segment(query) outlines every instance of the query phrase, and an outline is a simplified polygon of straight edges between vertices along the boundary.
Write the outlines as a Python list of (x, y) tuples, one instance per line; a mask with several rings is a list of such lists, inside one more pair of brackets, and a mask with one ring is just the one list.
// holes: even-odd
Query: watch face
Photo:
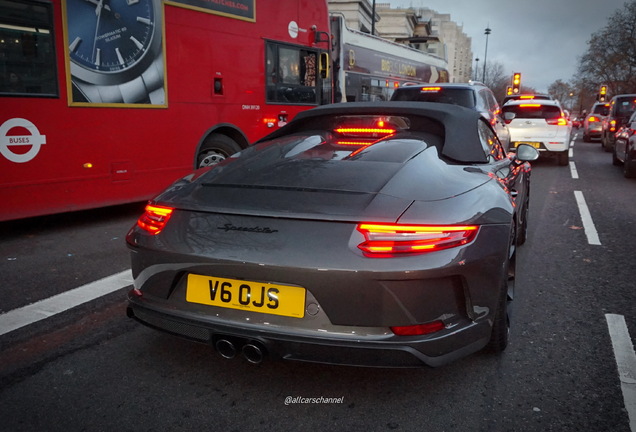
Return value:
[(123, 71), (131, 68), (140, 61), (148, 50), (152, 42), (156, 24), (153, 0), (67, 0), (69, 54), (72, 61), (86, 69), (97, 72), (108, 73)]

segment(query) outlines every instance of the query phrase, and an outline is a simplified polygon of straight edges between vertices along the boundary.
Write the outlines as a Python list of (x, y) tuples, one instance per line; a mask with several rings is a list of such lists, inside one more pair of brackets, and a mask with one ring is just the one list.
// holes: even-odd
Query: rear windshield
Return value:
[(418, 153), (429, 147), (436, 147), (441, 154), (444, 141), (444, 129), (442, 124), (432, 119), (416, 116), (394, 116), (379, 114), (357, 115), (322, 116), (294, 124), (300, 129), (295, 133), (270, 141), (262, 141), (240, 152), (244, 154), (261, 149), (268, 150), (273, 158), (281, 159), (281, 154), (286, 159), (325, 161), (344, 160), (356, 160), (404, 163)]
[(633, 95), (632, 97), (617, 98), (615, 104), (615, 108), (616, 116), (625, 117), (629, 117), (636, 109), (636, 99)]
[(521, 100), (525, 99), (530, 100), (551, 100), (550, 96), (546, 95), (508, 95), (510, 96), (505, 96), (502, 104), (504, 104), (512, 100)]
[(391, 100), (396, 101), (405, 101), (428, 102), (452, 104), (462, 106), (468, 108), (474, 108), (476, 104), (474, 93), (471, 89), (449, 88), (434, 88), (436, 87), (426, 88), (400, 89), (396, 90), (393, 95)]
[(561, 117), (561, 110), (559, 107), (552, 105), (528, 104), (522, 104), (518, 105), (506, 106), (503, 109), (504, 113), (514, 113), (516, 119), (522, 118), (523, 119), (556, 119)]
[(606, 104), (598, 104), (594, 106), (592, 110), (592, 114), (596, 114), (604, 116), (607, 116), (609, 113), (609, 106)]

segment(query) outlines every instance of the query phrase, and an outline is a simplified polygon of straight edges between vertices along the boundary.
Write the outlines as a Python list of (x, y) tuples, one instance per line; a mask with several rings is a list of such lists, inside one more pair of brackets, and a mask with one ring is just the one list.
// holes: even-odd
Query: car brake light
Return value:
[(145, 208), (145, 213), (137, 220), (137, 225), (148, 233), (155, 235), (161, 232), (170, 218), (174, 210), (173, 208), (148, 204)]
[(473, 241), (479, 230), (479, 226), (448, 226), (414, 225), (368, 223), (359, 223), (356, 229), (365, 236), (365, 241), (357, 246), (367, 255), (378, 257), (388, 257), (397, 254), (431, 252), (455, 247), (467, 244)]
[(599, 117), (591, 116), (588, 118), (588, 122), (596, 122), (600, 121)]
[(534, 99), (536, 98), (532, 95), (524, 95), (520, 96), (520, 99), (525, 100), (529, 100)]
[(347, 136), (354, 136), (356, 135), (365, 136), (390, 135), (395, 133), (397, 130), (390, 128), (343, 128), (345, 127), (334, 130), (338, 133)]
[(559, 118), (546, 119), (546, 122), (550, 125), (566, 126), (568, 123), (567, 124), (567, 119), (564, 117), (557, 117)]
[(422, 87), (421, 90), (423, 92), (437, 92), (441, 91), (441, 87)]
[(608, 123), (610, 124), (609, 127), (610, 132), (615, 132), (616, 130), (616, 120), (612, 120)]
[(395, 334), (399, 336), (406, 336), (423, 335), (433, 333), (442, 330), (446, 327), (442, 321), (438, 320), (429, 323), (406, 326), (396, 326), (390, 327), (391, 331)]
[(343, 140), (339, 140), (335, 142), (336, 145), (345, 146), (367, 146), (369, 143), (365, 141), (359, 141), (347, 140), (349, 141)]
[(541, 107), (541, 104), (520, 104), (519, 106), (522, 108), (534, 108)]

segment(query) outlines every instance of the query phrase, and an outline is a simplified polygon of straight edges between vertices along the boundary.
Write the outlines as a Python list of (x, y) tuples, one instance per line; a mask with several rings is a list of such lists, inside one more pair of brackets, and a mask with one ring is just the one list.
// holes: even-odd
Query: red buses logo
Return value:
[[(15, 163), (24, 163), (30, 161), (39, 153), (41, 146), (46, 143), (46, 137), (40, 133), (37, 127), (31, 122), (25, 119), (19, 118), (15, 118), (5, 121), (0, 127), (0, 153), (8, 160)], [(26, 129), (29, 134), (21, 135), (8, 135), (15, 128)], [(29, 150), (25, 152), (14, 152), (14, 148), (19, 147), (23, 148), (26, 146), (30, 146)]]

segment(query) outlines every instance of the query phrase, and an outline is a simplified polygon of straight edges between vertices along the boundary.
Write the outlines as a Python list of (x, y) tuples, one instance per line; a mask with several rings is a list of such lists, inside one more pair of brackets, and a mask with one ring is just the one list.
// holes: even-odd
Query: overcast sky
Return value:
[(609, 17), (624, 6), (626, 0), (414, 0), (377, 0), (376, 3), (389, 3), (394, 7), (426, 7), (441, 13), (451, 14), (451, 20), (462, 26), (465, 34), (472, 39), (473, 60), (479, 57), (479, 80), (483, 69), (486, 41), (484, 30), (489, 27), (487, 62), (496, 61), (504, 65), (504, 73), (522, 72), (522, 85), (533, 87), (540, 92), (547, 92), (548, 86), (558, 79), (568, 82), (575, 74), (578, 67), (578, 60), (586, 51), (591, 35), (607, 25)]

